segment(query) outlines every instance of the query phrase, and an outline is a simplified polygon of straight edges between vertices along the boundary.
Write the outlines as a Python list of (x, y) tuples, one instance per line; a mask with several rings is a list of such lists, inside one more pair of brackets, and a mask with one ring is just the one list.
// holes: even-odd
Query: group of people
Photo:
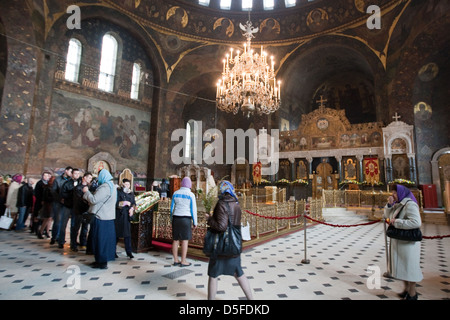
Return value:
[[(135, 200), (130, 181), (125, 179), (121, 183), (121, 188), (114, 186), (112, 175), (104, 168), (99, 172), (97, 181), (93, 183), (93, 175), (88, 172), (81, 177), (81, 171), (68, 166), (62, 175), (55, 178), (50, 172), (44, 171), (33, 192), (33, 179), (25, 180), (22, 175), (14, 175), (5, 193), (4, 183), (0, 180), (0, 196), (6, 201), (0, 200), (0, 210), (8, 209), (18, 214), (16, 229), (22, 229), (27, 218), (28, 211), (32, 211), (31, 229), (39, 238), (50, 237), (49, 229), (53, 218), (51, 244), (57, 241), (60, 248), (64, 245), (67, 222), (71, 217), (70, 242), (71, 250), (77, 251), (77, 236), (80, 244), (95, 255), (95, 261), (91, 267), (105, 269), (108, 262), (117, 258), (116, 247), (118, 239), (123, 237), (126, 251), (129, 258), (133, 258), (131, 244), (130, 218), (135, 210)], [(186, 267), (191, 265), (187, 260), (188, 243), (192, 238), (192, 228), (198, 227), (196, 197), (191, 191), (192, 183), (188, 176), (181, 180), (181, 188), (172, 194), (170, 209), (173, 241), (172, 246), (173, 266)], [(389, 250), (389, 276), (404, 281), (405, 289), (399, 296), (406, 300), (417, 300), (416, 283), (421, 281), (423, 277), (420, 267), (420, 242), (391, 239)], [(417, 201), (409, 189), (401, 185), (396, 185), (391, 189), (392, 193), (384, 209), (384, 216), (388, 223), (400, 229), (408, 229), (421, 228), (421, 219)], [(209, 227), (217, 232), (225, 232), (229, 222), (237, 226), (241, 224), (241, 211), (234, 187), (229, 181), (221, 181), (218, 187), (219, 198), (212, 215), (206, 214), (207, 223)], [(208, 299), (214, 299), (217, 291), (218, 277), (222, 275), (234, 276), (248, 299), (253, 299), (251, 288), (242, 268), (240, 255), (210, 258), (208, 268)], [(177, 256), (181, 242), (181, 259)], [(33, 194), (35, 199), (34, 209), (30, 210), (33, 206)]]
[(55, 177), (50, 171), (43, 171), (40, 180), (36, 182), (31, 178), (26, 179), (23, 175), (17, 174), (12, 177), (9, 184), (0, 179), (0, 215), (8, 211), (14, 219), (13, 229), (20, 231), (25, 230), (25, 224), (31, 214), (29, 224), (30, 232), (36, 234), (39, 239), (50, 238), (50, 245), (57, 244), (62, 250), (66, 241), (66, 233), (67, 225), (70, 219), (70, 251), (86, 250), (86, 254), (94, 254), (95, 260), (91, 267), (106, 269), (108, 261), (114, 260), (117, 256), (116, 251), (116, 245), (120, 238), (124, 239), (126, 254), (130, 259), (134, 257), (132, 253), (130, 221), (136, 207), (135, 199), (130, 180), (123, 179), (119, 188), (112, 183), (113, 177), (106, 169), (100, 171), (96, 180), (90, 171), (82, 174), (81, 170), (68, 166), (61, 175)]
[[(195, 196), (191, 191), (192, 183), (190, 177), (184, 177), (181, 182), (181, 186), (179, 190), (175, 191), (172, 196), (170, 211), (172, 223), (172, 235), (173, 239), (172, 248), (172, 252), (174, 260), (173, 265), (175, 266), (186, 267), (192, 265), (186, 259), (188, 248), (188, 243), (192, 238), (192, 227), (197, 228), (197, 209)], [(240, 226), (241, 222), (241, 211), (234, 187), (229, 181), (222, 180), (218, 187), (218, 191), (219, 199), (214, 209), (213, 215), (206, 214), (207, 223), (210, 227), (218, 232), (224, 232), (227, 228), (229, 220), (233, 225)], [(217, 292), (218, 278), (221, 275), (228, 275), (236, 278), (244, 293), (249, 301), (253, 299), (252, 291), (248, 280), (244, 274), (241, 264), (240, 254), (235, 256), (219, 256), (209, 259), (208, 272), (208, 299), (213, 300)], [(181, 241), (181, 260), (179, 259), (178, 252)]]
[[(186, 176), (181, 183), (181, 188), (173, 194), (170, 211), (172, 220), (173, 243), (172, 250), (174, 261), (173, 265), (182, 267), (191, 265), (186, 260), (188, 242), (192, 237), (191, 220), (194, 228), (197, 227), (197, 212), (195, 197), (191, 190), (191, 180)], [(404, 281), (404, 292), (397, 294), (404, 300), (417, 300), (416, 283), (424, 279), (420, 266), (420, 241), (408, 241), (391, 238), (389, 249), (389, 277)], [(405, 230), (421, 228), (421, 220), (418, 203), (411, 191), (402, 185), (395, 185), (391, 188), (392, 192), (384, 209), (384, 217), (388, 223), (396, 228)], [(225, 232), (229, 222), (236, 226), (241, 225), (241, 210), (233, 185), (227, 181), (221, 181), (219, 185), (219, 198), (212, 215), (206, 214), (207, 223), (211, 229), (218, 233)], [(208, 299), (214, 299), (217, 291), (218, 279), (219, 275), (227, 275), (234, 276), (248, 299), (253, 299), (252, 292), (248, 280), (242, 271), (240, 254), (235, 256), (219, 256), (214, 258), (210, 257), (208, 267)], [(181, 262), (177, 255), (181, 240)]]

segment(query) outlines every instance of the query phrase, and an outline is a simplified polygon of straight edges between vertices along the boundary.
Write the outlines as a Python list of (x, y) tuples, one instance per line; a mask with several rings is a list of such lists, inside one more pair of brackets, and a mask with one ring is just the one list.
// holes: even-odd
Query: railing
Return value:
[[(243, 226), (250, 225), (250, 237), (258, 239), (263, 235), (276, 234), (284, 230), (303, 226), (303, 213), (308, 210), (310, 215), (313, 219), (322, 220), (322, 200), (314, 200), (308, 205), (305, 200), (280, 202), (276, 202), (269, 204), (255, 202), (253, 198), (244, 196), (239, 198), (242, 214), (241, 222)], [(168, 242), (172, 242), (172, 224), (170, 218), (170, 200), (159, 201), (158, 210), (153, 213), (153, 238), (159, 241)], [(189, 245), (193, 247), (203, 247), (203, 243), (207, 228), (205, 216), (206, 212), (200, 200), (197, 203), (198, 212), (197, 210), (198, 227), (193, 230), (193, 235)]]
[[(388, 198), (392, 193), (384, 191), (352, 190), (323, 190), (322, 203), (323, 207), (358, 207), (383, 208), (386, 204)], [(423, 202), (422, 193), (418, 190), (411, 190), (414, 195), (418, 201), (421, 212), (423, 209)]]

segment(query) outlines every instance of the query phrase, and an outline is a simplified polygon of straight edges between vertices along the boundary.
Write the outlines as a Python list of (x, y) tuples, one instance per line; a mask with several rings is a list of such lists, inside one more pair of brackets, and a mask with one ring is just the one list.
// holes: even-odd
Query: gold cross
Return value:
[(322, 99), (315, 101), (321, 104), (320, 105), (319, 107), (324, 107), (324, 102), (327, 102), (326, 98), (324, 101), (323, 96), (323, 95), (320, 96), (321, 98)]

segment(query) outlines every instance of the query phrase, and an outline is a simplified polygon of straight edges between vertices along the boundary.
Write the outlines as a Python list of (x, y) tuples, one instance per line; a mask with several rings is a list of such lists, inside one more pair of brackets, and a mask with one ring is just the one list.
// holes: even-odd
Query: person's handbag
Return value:
[(390, 226), (387, 229), (386, 234), (388, 237), (393, 238), (398, 240), (409, 241), (421, 241), (422, 239), (422, 233), (420, 229), (421, 228), (411, 229), (401, 229), (397, 228), (392, 225), (388, 225)]
[[(408, 241), (421, 241), (422, 239), (422, 233), (420, 229), (421, 228), (409, 229), (400, 229), (390, 224), (386, 231), (386, 235), (391, 238), (399, 240)], [(406, 205), (406, 203), (410, 201), (408, 201), (404, 204)], [(394, 215), (397, 216), (397, 214)]]
[[(217, 232), (210, 228), (209, 227), (204, 240), (203, 251), (205, 255), (212, 258), (216, 258), (219, 256), (230, 257), (234, 256), (238, 256), (242, 251), (241, 225), (232, 225), (230, 216), (228, 213), (228, 224), (227, 228), (225, 232)], [(229, 207), (228, 202), (226, 207), (230, 208)]]
[(4, 215), (0, 217), (0, 227), (1, 229), (10, 230), (12, 226), (14, 220), (11, 216), (11, 213), (10, 208), (6, 208)]

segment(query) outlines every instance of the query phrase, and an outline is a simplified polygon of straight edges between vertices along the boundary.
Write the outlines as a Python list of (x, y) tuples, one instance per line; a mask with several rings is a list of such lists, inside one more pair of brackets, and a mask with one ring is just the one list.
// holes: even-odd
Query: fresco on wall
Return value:
[(52, 108), (49, 123), (47, 146), (45, 155), (47, 166), (62, 167), (68, 165), (81, 168), (86, 168), (88, 159), (95, 154), (102, 151), (110, 153), (116, 160), (118, 169), (127, 167), (138, 173), (143, 173), (147, 171), (147, 167), (150, 121), (150, 112), (129, 108), (116, 104), (60, 90), (55, 90), (52, 99)]

